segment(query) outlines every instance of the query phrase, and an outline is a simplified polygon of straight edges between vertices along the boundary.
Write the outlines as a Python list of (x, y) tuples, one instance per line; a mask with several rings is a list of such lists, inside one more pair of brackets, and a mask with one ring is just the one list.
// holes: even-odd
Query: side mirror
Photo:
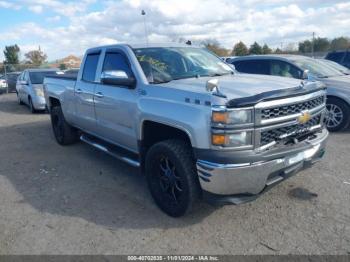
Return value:
[(304, 70), (302, 74), (302, 79), (305, 80), (309, 80), (310, 76), (309, 75), (309, 70)]
[(109, 70), (101, 73), (101, 81), (103, 84), (121, 86), (125, 86), (131, 88), (135, 87), (136, 81), (134, 77), (129, 77), (125, 71), (119, 70)]
[(24, 80), (21, 80), (20, 83), (22, 85), (28, 85), (28, 81)]

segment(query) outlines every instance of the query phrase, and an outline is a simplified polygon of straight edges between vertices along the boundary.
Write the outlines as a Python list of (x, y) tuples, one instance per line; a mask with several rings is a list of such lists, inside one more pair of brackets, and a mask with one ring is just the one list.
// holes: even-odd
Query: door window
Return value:
[(270, 68), (269, 61), (265, 60), (247, 60), (245, 61), (240, 61), (234, 62), (235, 67), (237, 71), (244, 73), (255, 74), (262, 74), (266, 75), (270, 74)]
[(119, 53), (106, 53), (105, 60), (104, 59), (103, 70), (101, 71), (105, 71), (118, 70), (123, 71), (129, 76), (127, 77), (132, 77), (132, 72), (129, 65), (127, 60), (125, 56)]
[(86, 58), (83, 71), (82, 80), (90, 82), (94, 82), (95, 80), (97, 67), (99, 59), (100, 54), (99, 53), (96, 53), (92, 54), (88, 54)]
[(270, 68), (270, 75), (279, 76), (285, 77), (296, 78), (300, 79), (302, 76), (302, 72), (296, 67), (291, 64), (287, 63), (283, 61), (275, 60), (271, 60), (270, 63), (271, 63)]

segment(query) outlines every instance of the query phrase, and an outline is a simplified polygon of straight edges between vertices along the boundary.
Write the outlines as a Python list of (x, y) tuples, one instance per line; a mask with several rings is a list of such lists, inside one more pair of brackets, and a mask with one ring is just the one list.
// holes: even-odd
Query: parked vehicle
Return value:
[(228, 56), (224, 57), (221, 57), (222, 60), (228, 63), (230, 63), (230, 60), (234, 59), (236, 56)]
[(52, 75), (56, 75), (59, 70), (55, 69), (27, 69), (22, 72), (18, 78), (16, 86), (17, 96), (18, 102), (21, 106), (21, 104), (27, 104), (31, 112), (34, 113), (41, 110), (42, 111), (46, 109), (46, 104), (43, 91), (43, 81), (45, 76)]
[(79, 139), (133, 166), (142, 168), (145, 172), (151, 194), (158, 206), (168, 215), (176, 217), (184, 215), (202, 196), (223, 203), (237, 204), (252, 200), (272, 186), (321, 159), (324, 153), (328, 132), (323, 125), (325, 110), (325, 87), (319, 82), (303, 82), (287, 78), (235, 74), (230, 66), (205, 49), (184, 45), (150, 45), (144, 46), (116, 45), (93, 48), (87, 51), (77, 78), (65, 75), (45, 77), (44, 84), (45, 97), (51, 116), (53, 132), (58, 143), (62, 145), (72, 144)]
[(330, 60), (331, 60), (340, 64), (350, 69), (350, 50), (344, 50), (340, 51), (335, 51), (331, 52), (326, 55), (325, 59)]
[(8, 91), (9, 93), (13, 93), (16, 92), (16, 84), (18, 76), (22, 73), (20, 72), (11, 72), (6, 74), (6, 79), (8, 86)]
[(70, 74), (71, 75), (72, 74), (77, 75), (79, 72), (79, 68), (71, 68), (73, 69), (68, 69), (64, 71), (64, 74)]
[(330, 131), (339, 131), (344, 129), (350, 124), (350, 78), (340, 71), (314, 59), (302, 56), (292, 55), (260, 55), (256, 56), (250, 56), (235, 58), (232, 62), (238, 72), (256, 74), (273, 75), (300, 79), (309, 78), (309, 80), (315, 80), (323, 82), (327, 87), (327, 107), (328, 113), (326, 121), (327, 127)]
[(0, 94), (5, 93), (6, 93), (7, 89), (7, 82), (5, 76), (0, 76)]
[(338, 63), (331, 60), (323, 59), (317, 59), (317, 60), (322, 62), (326, 64), (326, 65), (331, 67), (337, 70), (346, 75), (350, 75), (350, 69), (347, 68), (339, 64)]

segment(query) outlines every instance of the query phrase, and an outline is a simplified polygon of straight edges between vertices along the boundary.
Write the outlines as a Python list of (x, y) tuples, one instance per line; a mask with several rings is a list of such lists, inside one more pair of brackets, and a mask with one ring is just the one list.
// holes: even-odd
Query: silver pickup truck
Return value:
[(176, 217), (185, 215), (202, 197), (216, 202), (238, 204), (255, 199), (259, 195), (303, 168), (309, 167), (323, 156), (328, 133), (323, 124), (325, 112), (325, 87), (320, 83), (270, 76), (237, 74), (229, 65), (205, 49), (191, 46), (175, 45), (160, 45), (132, 46), (122, 44), (89, 49), (86, 53), (78, 75), (49, 76), (44, 79), (44, 92), (51, 118), (54, 135), (59, 144), (66, 145), (81, 140), (133, 166), (143, 168), (151, 194), (158, 206), (168, 215)]

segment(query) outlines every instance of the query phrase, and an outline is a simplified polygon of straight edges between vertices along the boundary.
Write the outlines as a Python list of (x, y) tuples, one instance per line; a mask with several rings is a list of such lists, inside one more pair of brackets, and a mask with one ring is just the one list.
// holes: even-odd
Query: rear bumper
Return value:
[(291, 175), (301, 170), (310, 166), (321, 159), (324, 154), (326, 143), (328, 136), (328, 131), (324, 129), (315, 139), (309, 142), (309, 147), (292, 155), (271, 160), (251, 163), (220, 164), (201, 160), (197, 160), (197, 166), (198, 174), (201, 186), (204, 191), (220, 196), (225, 196), (240, 195), (245, 197), (257, 195), (262, 192), (267, 188), (282, 181)]

